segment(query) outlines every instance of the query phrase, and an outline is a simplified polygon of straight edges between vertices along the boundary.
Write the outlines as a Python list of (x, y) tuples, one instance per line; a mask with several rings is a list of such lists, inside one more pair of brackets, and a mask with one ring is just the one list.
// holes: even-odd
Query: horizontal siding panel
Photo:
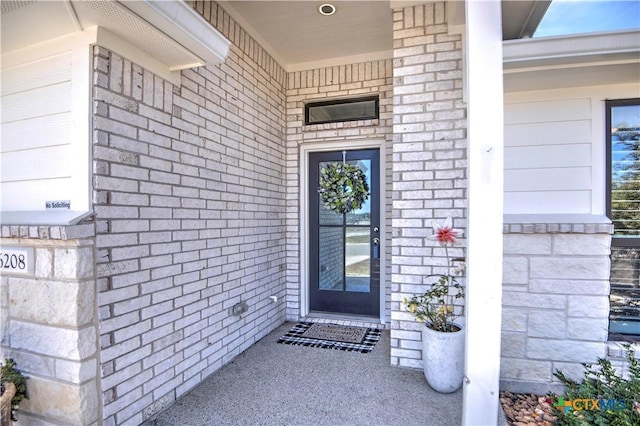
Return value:
[(588, 120), (591, 118), (591, 102), (589, 98), (583, 99), (574, 99), (512, 104), (505, 105), (504, 114), (504, 121), (506, 125), (530, 123), (539, 123), (565, 121)]
[(20, 150), (67, 144), (70, 143), (71, 121), (71, 113), (67, 112), (59, 114), (51, 115), (24, 120), (17, 121), (3, 125), (1, 130), (2, 142), (1, 148), (3, 153)]
[(504, 163), (505, 170), (514, 169), (539, 168), (580, 167), (591, 167), (591, 144), (573, 144), (568, 145), (531, 146), (523, 147), (509, 147), (505, 148), (505, 156)]
[(506, 147), (517, 146), (545, 145), (583, 143), (591, 141), (591, 120), (579, 120), (577, 121), (566, 121), (545, 123), (517, 124), (505, 126), (504, 138)]
[[(57, 179), (49, 179), (34, 181), (10, 182), (2, 183), (2, 209), (7, 211), (16, 210), (44, 210), (46, 201), (68, 200), (72, 199), (70, 190), (73, 186), (72, 178), (59, 178)], [(71, 204), (71, 210), (75, 206)]]
[(38, 88), (71, 81), (72, 67), (72, 60), (71, 51), (64, 54), (50, 57), (2, 71), (1, 77), (2, 81), (2, 87), (1, 92), (2, 96), (32, 90)]
[(30, 150), (25, 150), (12, 152), (3, 154), (1, 162), (2, 166), (1, 178), (3, 182), (58, 178), (71, 176), (71, 171), (69, 167), (69, 159), (71, 159), (71, 145), (64, 145)]
[(2, 124), (15, 121), (71, 111), (71, 83), (67, 82), (2, 97)]
[(591, 211), (591, 191), (540, 191), (536, 192), (508, 192), (504, 194), (504, 214), (589, 214)]
[(572, 168), (555, 168), (533, 169), (506, 170), (504, 176), (504, 192), (533, 191), (558, 190), (590, 190), (592, 185), (592, 169), (589, 167), (574, 167)]

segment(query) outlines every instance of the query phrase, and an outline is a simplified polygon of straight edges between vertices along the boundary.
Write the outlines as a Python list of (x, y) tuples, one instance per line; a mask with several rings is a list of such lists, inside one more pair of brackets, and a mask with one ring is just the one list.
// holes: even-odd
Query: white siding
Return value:
[(70, 192), (64, 189), (70, 188), (71, 171), (66, 162), (71, 157), (72, 103), (72, 51), (15, 66), (2, 72), (2, 161), (1, 183), (3, 188), (2, 195), (2, 210), (43, 210), (46, 200), (72, 199)]
[(523, 92), (505, 94), (505, 163), (504, 214), (585, 214), (600, 215), (604, 213), (604, 100), (638, 97), (638, 85), (611, 85), (558, 90)]

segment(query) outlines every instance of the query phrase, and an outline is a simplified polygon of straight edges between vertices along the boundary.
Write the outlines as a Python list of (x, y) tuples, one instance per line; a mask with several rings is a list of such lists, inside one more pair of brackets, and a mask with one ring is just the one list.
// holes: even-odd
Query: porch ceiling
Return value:
[[(393, 8), (414, 4), (426, 3), (422, 1), (390, 0), (336, 1), (327, 0), (251, 1), (230, 0), (218, 2), (239, 23), (288, 71), (351, 63), (355, 61), (390, 58), (392, 54)], [(531, 36), (551, 1), (540, 0), (526, 1), (506, 1), (502, 2), (503, 24), (503, 39), (508, 40)], [(330, 3), (336, 6), (337, 12), (331, 16), (323, 16), (318, 11), (318, 6), (323, 3)], [(460, 11), (460, 2), (451, 1), (455, 8)]]

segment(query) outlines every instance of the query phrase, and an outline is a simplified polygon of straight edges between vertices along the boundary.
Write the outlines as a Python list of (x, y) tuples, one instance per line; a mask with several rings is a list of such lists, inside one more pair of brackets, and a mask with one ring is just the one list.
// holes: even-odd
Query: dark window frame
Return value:
[[(606, 163), (605, 167), (606, 173), (606, 214), (609, 219), (613, 221), (612, 214), (612, 194), (613, 184), (612, 180), (613, 164), (612, 117), (612, 109), (616, 107), (625, 106), (640, 106), (640, 98), (630, 98), (632, 99), (605, 100), (605, 131)], [(640, 236), (616, 236), (614, 232), (611, 239), (612, 256), (615, 249), (635, 249), (640, 248)], [(628, 321), (620, 321), (617, 316), (612, 317), (612, 311), (610, 311), (609, 320), (609, 341), (630, 340), (637, 340), (640, 336), (640, 334), (624, 334), (617, 331), (612, 331), (612, 323), (622, 324)], [(616, 288), (610, 278), (610, 295), (617, 290), (619, 295), (620, 288)], [(634, 292), (633, 288), (622, 290)], [(613, 271), (614, 264), (612, 259), (611, 266)], [(611, 310), (614, 304), (610, 304)]]
[[(612, 108), (619, 106), (627, 106), (640, 105), (640, 98), (631, 98), (633, 99), (610, 100), (605, 100), (605, 115), (606, 137), (606, 216), (613, 221), (611, 208), (612, 200), (612, 137), (611, 116)], [(640, 237), (617, 237), (613, 234), (612, 239), (612, 246), (617, 247), (640, 247)]]
[[(352, 121), (367, 120), (379, 119), (379, 95), (371, 96), (353, 98), (339, 99), (306, 103), (304, 107), (304, 119), (305, 125), (311, 125)], [(320, 121), (316, 121), (310, 122), (310, 109), (316, 107), (340, 105), (364, 102), (369, 102), (374, 100), (374, 107), (375, 111), (373, 115), (365, 115), (354, 118), (335, 119)]]

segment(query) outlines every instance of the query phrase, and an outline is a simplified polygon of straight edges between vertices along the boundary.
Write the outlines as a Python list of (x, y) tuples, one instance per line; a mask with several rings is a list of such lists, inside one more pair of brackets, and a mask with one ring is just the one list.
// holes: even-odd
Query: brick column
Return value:
[[(394, 10), (394, 72), (393, 205), (391, 339), (391, 364), (400, 366), (422, 367), (420, 325), (400, 304), (402, 298), (426, 291), (422, 281), (426, 275), (444, 272), (446, 261), (444, 249), (424, 238), (431, 234), (431, 222), (452, 216), (456, 228), (466, 228), (466, 109), (463, 101), (462, 62), (462, 44), (460, 35), (449, 35), (446, 18), (446, 3), (438, 2), (409, 8)], [(464, 256), (464, 240), (449, 253), (454, 257)]]

